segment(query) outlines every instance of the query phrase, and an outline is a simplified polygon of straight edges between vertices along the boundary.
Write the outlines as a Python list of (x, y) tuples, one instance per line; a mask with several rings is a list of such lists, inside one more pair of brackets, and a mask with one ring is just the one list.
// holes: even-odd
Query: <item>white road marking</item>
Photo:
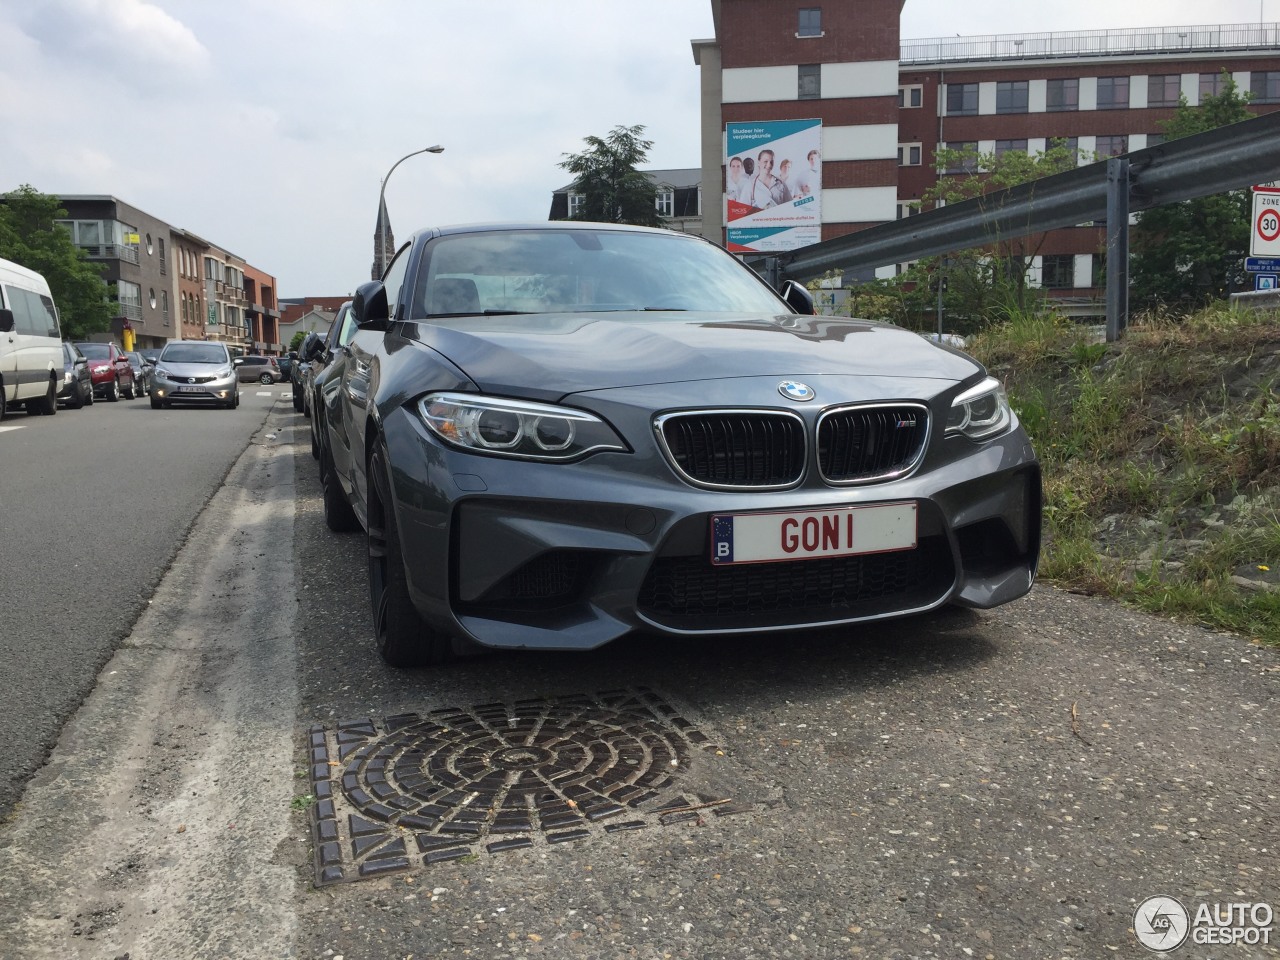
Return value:
[(13, 425), (9, 426), (0, 426), (0, 432), (4, 432), (22, 429), (24, 425)]

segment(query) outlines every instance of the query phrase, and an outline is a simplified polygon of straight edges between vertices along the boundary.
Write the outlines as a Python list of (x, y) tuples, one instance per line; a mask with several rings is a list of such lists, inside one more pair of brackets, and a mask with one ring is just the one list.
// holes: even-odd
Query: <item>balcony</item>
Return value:
[(902, 64), (949, 63), (972, 61), (1097, 57), (1151, 54), (1179, 55), (1240, 50), (1275, 50), (1280, 44), (1280, 23), (1208, 26), (1181, 26), (960, 37), (901, 41), (900, 58)]
[(78, 249), (83, 250), (89, 259), (102, 260), (123, 260), (135, 264), (139, 264), (139, 255), (138, 248), (131, 245), (107, 244), (103, 245), (78, 245)]

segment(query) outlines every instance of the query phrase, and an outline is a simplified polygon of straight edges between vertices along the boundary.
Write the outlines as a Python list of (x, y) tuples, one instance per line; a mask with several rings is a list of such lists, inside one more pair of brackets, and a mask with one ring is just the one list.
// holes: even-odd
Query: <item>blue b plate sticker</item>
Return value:
[(733, 553), (733, 516), (717, 516), (712, 518), (712, 557), (713, 563), (730, 563), (734, 562)]

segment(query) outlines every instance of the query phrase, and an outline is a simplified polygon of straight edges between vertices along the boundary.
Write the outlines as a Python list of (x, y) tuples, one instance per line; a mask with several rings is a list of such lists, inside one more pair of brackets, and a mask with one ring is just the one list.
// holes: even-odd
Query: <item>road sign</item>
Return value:
[(1264, 290), (1274, 291), (1280, 288), (1276, 285), (1280, 275), (1274, 274), (1260, 274), (1255, 275), (1255, 290), (1261, 291)]
[(1245, 258), (1245, 270), (1249, 272), (1280, 272), (1280, 257), (1257, 257), (1251, 256)]
[(1280, 191), (1273, 188), (1255, 188), (1253, 194), (1252, 230), (1250, 251), (1256, 258), (1280, 254)]

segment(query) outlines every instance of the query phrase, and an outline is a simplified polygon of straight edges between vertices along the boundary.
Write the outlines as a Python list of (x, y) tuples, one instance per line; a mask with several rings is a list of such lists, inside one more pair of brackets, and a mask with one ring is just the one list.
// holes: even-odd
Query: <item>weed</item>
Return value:
[(292, 798), (290, 805), (292, 809), (304, 811), (308, 809), (318, 801), (314, 795), (308, 794), (306, 795), (296, 796)]

